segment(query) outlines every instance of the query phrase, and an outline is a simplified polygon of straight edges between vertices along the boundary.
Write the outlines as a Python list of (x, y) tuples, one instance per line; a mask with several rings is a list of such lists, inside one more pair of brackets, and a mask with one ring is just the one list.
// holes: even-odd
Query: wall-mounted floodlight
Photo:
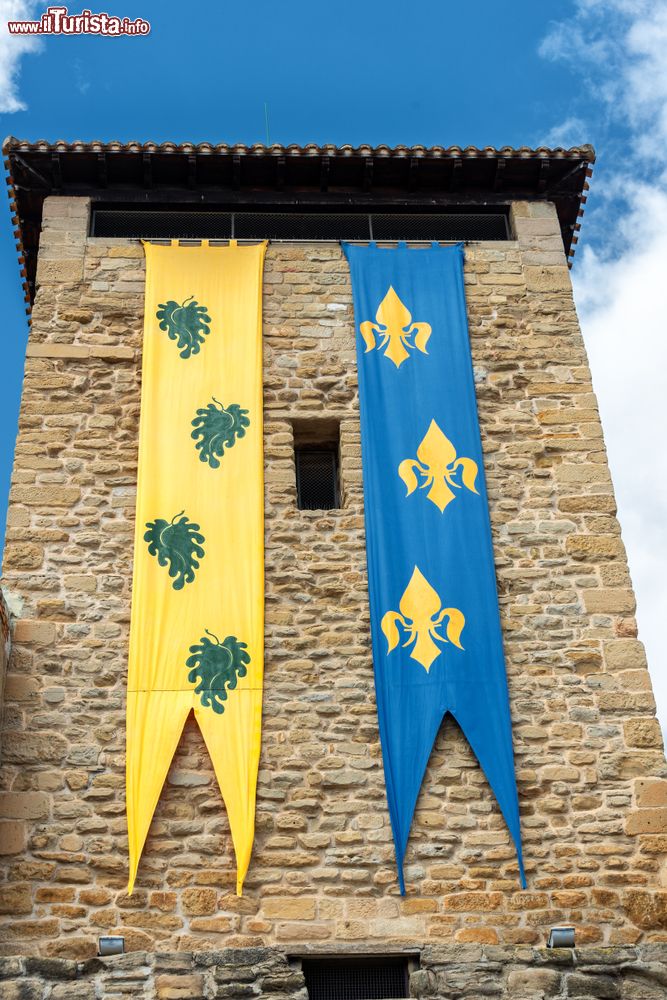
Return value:
[(550, 929), (547, 944), (547, 948), (575, 948), (575, 929), (572, 927), (555, 927)]
[(98, 940), (98, 955), (102, 957), (123, 954), (125, 942), (124, 937), (120, 936), (101, 936)]

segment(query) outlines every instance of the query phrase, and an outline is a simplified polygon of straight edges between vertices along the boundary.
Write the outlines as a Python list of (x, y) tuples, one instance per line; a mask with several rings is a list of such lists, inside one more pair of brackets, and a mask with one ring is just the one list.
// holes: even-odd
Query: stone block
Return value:
[(649, 748), (662, 748), (663, 744), (662, 736), (659, 723), (657, 719), (653, 717), (631, 719), (624, 723), (623, 729), (626, 744), (630, 747)]
[(312, 921), (299, 921), (295, 922), (279, 922), (275, 928), (275, 934), (278, 941), (306, 942), (311, 941), (320, 941), (331, 939), (333, 927), (326, 922)]
[[(549, 241), (549, 246), (544, 246), (545, 240), (541, 239), (538, 241), (529, 240), (528, 245), (533, 244), (537, 249), (525, 249), (522, 254), (523, 265), (558, 267), (566, 266), (567, 261), (562, 243), (560, 240), (560, 247), (555, 241), (555, 246), (551, 249), (551, 241)], [(525, 243), (522, 239), (520, 243)]]
[(459, 929), (455, 934), (455, 941), (463, 943), (498, 944), (499, 940), (498, 933), (494, 928), (474, 927)]
[(56, 762), (62, 761), (67, 751), (68, 745), (66, 738), (57, 732), (20, 732), (10, 731), (5, 734), (3, 746), (3, 756), (6, 762), (25, 764), (34, 764)]
[(28, 677), (24, 674), (7, 674), (5, 681), (5, 701), (29, 701), (33, 701), (40, 688), (40, 684), (36, 677)]
[(43, 792), (0, 792), (0, 818), (7, 819), (43, 819), (48, 817), (50, 801), (48, 795)]
[(575, 782), (580, 779), (580, 771), (574, 767), (566, 765), (549, 765), (541, 768), (540, 777), (545, 781), (561, 781), (569, 783)]
[(79, 981), (71, 983), (58, 983), (53, 985), (49, 1000), (95, 1000), (96, 996), (95, 986), (92, 982)]
[(634, 889), (630, 889), (624, 894), (623, 901), (624, 908), (630, 920), (637, 926), (645, 930), (667, 930), (667, 891), (663, 890), (646, 891)]
[(33, 919), (31, 920), (17, 920), (4, 923), (0, 928), (0, 939), (12, 943), (21, 942), (23, 951), (29, 953), (34, 951), (34, 941), (51, 939), (57, 935), (60, 926), (57, 919)]
[(568, 486), (576, 484), (586, 485), (605, 483), (611, 484), (610, 474), (607, 466), (589, 462), (583, 462), (576, 464), (564, 463), (555, 467), (554, 474), (557, 481)]
[(571, 291), (571, 282), (567, 266), (526, 266), (524, 270), (526, 287), (531, 292), (550, 292)]
[(621, 997), (621, 985), (617, 977), (598, 973), (593, 974), (576, 973), (566, 976), (567, 997), (581, 997), (587, 1000), (616, 1000)]
[(203, 1000), (204, 994), (204, 980), (201, 973), (191, 973), (182, 975), (172, 975), (164, 974), (156, 977), (156, 994), (157, 1000)]
[(316, 915), (316, 902), (314, 898), (302, 897), (269, 897), (263, 902), (262, 911), (267, 918), (279, 918), (289, 920), (313, 920)]
[(445, 895), (444, 900), (444, 906), (445, 910), (452, 910), (466, 912), (483, 912), (496, 910), (500, 908), (502, 904), (503, 898), (501, 892), (460, 892), (451, 894)]
[(627, 817), (625, 828), (627, 835), (650, 834), (660, 834), (667, 833), (667, 808), (648, 808), (644, 809), (631, 810)]
[(512, 894), (509, 901), (509, 909), (521, 911), (528, 910), (543, 909), (549, 906), (549, 896), (545, 893), (524, 891)]
[(633, 670), (646, 668), (646, 656), (643, 643), (635, 639), (618, 639), (606, 642), (603, 644), (605, 666), (607, 670)]
[(40, 255), (38, 262), (36, 281), (37, 287), (44, 285), (61, 285), (67, 283), (79, 283), (83, 276), (83, 256), (76, 258), (66, 259), (59, 256), (57, 260), (49, 260)]
[(576, 559), (593, 561), (601, 559), (622, 557), (624, 553), (624, 547), (620, 537), (609, 535), (570, 535), (566, 540), (566, 551)]
[(5, 569), (36, 569), (42, 566), (44, 555), (44, 551), (43, 547), (35, 544), (27, 543), (8, 543), (5, 551), (4, 564)]
[(558, 995), (561, 989), (561, 973), (556, 969), (534, 968), (527, 967), (510, 971), (507, 978), (507, 996), (519, 1000), (523, 998), (537, 998), (541, 999)]
[(540, 238), (557, 237), (561, 237), (559, 221), (555, 212), (552, 216), (539, 217), (517, 218), (515, 224), (517, 237), (520, 244), (530, 242), (539, 241)]
[(519, 224), (519, 220), (527, 219), (531, 217), (531, 210), (532, 206), (530, 202), (526, 201), (512, 200), (510, 208), (510, 214), (515, 227)]
[(73, 220), (73, 225), (87, 230), (87, 224), (90, 208), (90, 198), (76, 196), (50, 195), (44, 200), (42, 212), (42, 224), (48, 226), (51, 220), (65, 218)]
[(55, 624), (51, 622), (31, 619), (20, 619), (15, 623), (13, 636), (14, 642), (18, 645), (23, 643), (27, 644), (48, 645), (54, 642), (56, 635), (56, 631)]
[(635, 797), (638, 808), (652, 808), (667, 807), (667, 780), (659, 779), (641, 779), (635, 781)]
[(582, 513), (586, 514), (605, 513), (612, 515), (616, 514), (616, 503), (613, 495), (603, 494), (588, 494), (581, 496), (569, 496), (561, 497), (558, 502), (558, 509), (567, 513)]
[(38, 887), (35, 897), (38, 902), (49, 902), (64, 903), (73, 902), (75, 897), (75, 891), (72, 887), (52, 885)]
[(108, 249), (108, 257), (113, 258), (142, 259), (142, 262), (145, 258), (144, 250), (142, 245), (129, 245), (125, 246), (113, 246)]
[(570, 406), (555, 409), (543, 410), (539, 411), (537, 416), (541, 424), (547, 426), (570, 425), (576, 426), (583, 423), (595, 422), (599, 421), (599, 412), (595, 409), (588, 409)]
[(52, 958), (34, 957), (32, 956), (25, 959), (26, 974), (38, 976), (45, 980), (62, 981), (67, 981), (77, 979), (77, 967), (75, 962), (66, 960), (61, 958)]
[(0, 885), (0, 914), (30, 914), (32, 910), (32, 897), (31, 888), (28, 883), (21, 883), (19, 884), (4, 884)]
[(7, 821), (0, 821), (0, 855), (15, 855), (20, 854), (25, 850), (26, 842), (26, 827), (24, 821), (9, 820)]
[(585, 609), (590, 614), (633, 613), (636, 606), (635, 597), (632, 589), (620, 588), (600, 588), (596, 589), (584, 589), (583, 594)]
[(181, 897), (183, 909), (184, 913), (191, 915), (210, 915), (216, 912), (217, 906), (217, 894), (214, 889), (190, 887), (184, 890)]
[(29, 506), (56, 507), (71, 507), (80, 500), (81, 492), (77, 487), (69, 486), (44, 486), (40, 487), (32, 486), (17, 486), (12, 488), (11, 497), (11, 503), (23, 503)]
[(18, 957), (8, 957), (0, 956), (0, 980), (7, 980), (5, 979), (20, 977), (24, 971), (24, 962)]
[(45, 995), (44, 989), (44, 985), (40, 980), (31, 978), (22, 978), (11, 981), (0, 982), (0, 1000), (42, 1000)]
[(92, 310), (73, 307), (70, 306), (59, 310), (57, 319), (64, 322), (85, 325), (89, 324), (94, 319), (94, 314)]
[(75, 344), (47, 343), (43, 344), (29, 344), (25, 355), (29, 358), (39, 358), (63, 360), (90, 359), (98, 359), (110, 361), (131, 361), (135, 359), (137, 353), (133, 347), (123, 346), (89, 345)]

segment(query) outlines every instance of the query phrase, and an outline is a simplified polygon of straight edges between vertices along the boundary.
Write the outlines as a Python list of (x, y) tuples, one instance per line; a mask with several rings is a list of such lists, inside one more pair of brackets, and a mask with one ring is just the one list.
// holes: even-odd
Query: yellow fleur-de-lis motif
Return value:
[[(408, 633), (403, 648), (414, 643), (410, 656), (421, 664), (428, 673), (433, 662), (443, 650), (436, 643), (445, 643), (450, 642), (462, 650), (460, 637), (465, 624), (465, 618), (462, 612), (455, 608), (443, 608), (440, 596), (424, 577), (416, 565), (411, 578), (403, 594), (399, 604), (400, 612), (387, 611), (382, 619), (381, 626), (388, 643), (388, 655), (396, 648), (400, 639), (398, 624)], [(438, 630), (447, 618), (446, 637), (441, 635)]]
[[(366, 345), (366, 354), (376, 347), (376, 333), (380, 339), (379, 350), (386, 348), (384, 353), (398, 368), (410, 356), (408, 352), (415, 348), (427, 355), (426, 346), (432, 332), (430, 324), (423, 322), (412, 322), (412, 316), (391, 285), (376, 313), (376, 323), (365, 321), (360, 324), (360, 331)], [(414, 336), (414, 343), (410, 340)]]
[[(464, 487), (474, 493), (479, 493), (474, 486), (479, 468), (474, 460), (464, 457), (458, 457), (454, 446), (433, 419), (427, 432), (417, 450), (417, 460), (407, 459), (401, 462), (397, 471), (407, 488), (407, 496), (411, 495), (418, 486), (422, 489), (429, 488), (427, 496), (442, 512), (455, 497), (454, 490), (461, 488), (461, 484), (455, 479), (458, 468), (462, 469), (461, 478)], [(419, 482), (418, 477), (424, 480)]]

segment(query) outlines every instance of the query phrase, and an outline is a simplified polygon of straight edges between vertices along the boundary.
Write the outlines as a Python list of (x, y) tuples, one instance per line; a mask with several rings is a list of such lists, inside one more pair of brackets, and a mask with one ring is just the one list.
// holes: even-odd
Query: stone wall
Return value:
[(61, 959), (19, 958), (0, 959), (0, 1000), (96, 1000), (100, 998), (129, 996), (153, 1000), (209, 1000), (216, 997), (228, 1000), (245, 1000), (249, 997), (260, 997), (264, 1000), (309, 1000), (299, 967), (291, 968), (284, 954), (272, 949), (247, 948), (192, 955), (188, 952), (151, 954), (141, 951), (105, 959), (95, 958), (82, 962)]
[[(555, 923), (573, 922), (579, 943), (626, 945), (666, 940), (667, 770), (642, 647), (637, 640), (633, 598), (597, 410), (554, 209), (543, 203), (513, 205), (514, 241), (466, 247), (466, 288), (509, 680), (528, 890), (519, 891), (513, 848), (484, 778), (455, 724), (446, 719), (436, 742), (419, 800), (406, 859), (407, 896), (398, 896), (374, 702), (366, 585), (361, 468), (353, 319), (347, 266), (337, 245), (272, 245), (267, 254), (264, 303), (266, 460), (266, 686), (255, 848), (243, 898), (236, 898), (229, 830), (209, 759), (190, 719), (159, 802), (132, 898), (125, 896), (124, 713), (137, 455), (144, 264), (139, 242), (87, 238), (87, 201), (51, 197), (47, 201), (8, 522), (4, 583), (17, 614), (5, 706), (0, 815), (14, 833), (3, 841), (0, 947), (5, 952), (86, 959), (101, 933), (123, 933), (130, 949), (189, 950), (275, 945), (286, 950), (417, 947), (433, 942), (538, 945)], [(340, 420), (343, 509), (327, 512), (297, 511), (293, 453), (293, 420)]]
[[(11, 647), (10, 638), (10, 615), (2, 592), (0, 589), (0, 716), (4, 702), (4, 692), (5, 682)], [(0, 841), (2, 838), (2, 829), (0, 826)], [(0, 726), (0, 742), (2, 735), (2, 731)], [(0, 755), (1, 753), (1, 741), (0, 743)]]
[[(272, 948), (248, 948), (213, 952), (152, 954), (140, 951), (118, 957), (77, 962), (58, 959), (26, 958), (0, 959), (0, 1000), (91, 1000), (129, 995), (147, 1000), (246, 1000), (249, 996), (265, 1000), (307, 1000), (308, 995), (299, 961), (288, 961), (285, 955)], [(667, 995), (667, 945), (656, 944), (636, 947), (587, 948), (574, 951), (470, 945), (430, 946), (424, 950), (409, 977), (409, 997), (419, 1000), (491, 997), (500, 1000), (542, 1000), (546, 998), (577, 998), (581, 1000), (663, 1000)]]

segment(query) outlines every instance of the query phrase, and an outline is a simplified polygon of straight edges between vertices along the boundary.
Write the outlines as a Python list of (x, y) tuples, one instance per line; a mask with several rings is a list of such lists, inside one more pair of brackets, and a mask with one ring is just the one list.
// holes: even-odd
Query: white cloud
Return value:
[(36, 0), (0, 0), (0, 113), (10, 113), (25, 110), (26, 106), (20, 98), (18, 91), (21, 58), (26, 54), (40, 51), (41, 42), (38, 38), (16, 35), (10, 35), (7, 26), (8, 21), (35, 20)]
[[(663, 410), (667, 401), (667, 58), (667, 0), (578, 0), (572, 20), (552, 25), (539, 50), (542, 57), (565, 62), (584, 77), (586, 92), (595, 99), (595, 130), (604, 155), (594, 177), (594, 207), (584, 222), (584, 243), (589, 232), (589, 241), (573, 270), (575, 296), (599, 402), (624, 539), (637, 598), (640, 638), (645, 642), (660, 721), (667, 733), (667, 652), (662, 632), (667, 605), (667, 419)], [(555, 135), (578, 133), (583, 121), (574, 115), (551, 131)]]
[(667, 673), (663, 630), (667, 603), (667, 455), (664, 408), (667, 403), (667, 335), (664, 318), (667, 311), (667, 193), (650, 190), (637, 195), (629, 221), (635, 235), (625, 244), (625, 251), (615, 260), (602, 260), (592, 248), (586, 251), (575, 274), (574, 288), (600, 408), (623, 534), (638, 602), (637, 616), (641, 639), (645, 642), (662, 726), (667, 730)]
[(555, 148), (559, 147), (568, 148), (582, 144), (590, 141), (590, 137), (587, 133), (588, 126), (584, 120), (573, 115), (568, 117), (562, 122), (552, 127), (540, 141), (538, 145), (544, 145), (550, 148)]

